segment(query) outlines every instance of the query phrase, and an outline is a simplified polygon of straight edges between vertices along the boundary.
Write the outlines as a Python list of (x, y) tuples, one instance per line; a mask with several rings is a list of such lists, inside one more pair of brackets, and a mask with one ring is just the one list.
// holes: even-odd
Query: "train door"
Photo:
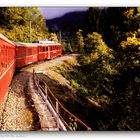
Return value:
[(23, 59), (21, 60), (23, 60), (22, 65), (22, 66), (26, 65), (27, 61), (27, 58), (26, 58), (28, 51), (27, 52), (27, 47), (22, 47), (20, 54), (21, 52), (22, 56)]
[(46, 48), (45, 52), (46, 56), (45, 54), (45, 59), (48, 59), (48, 46), (44, 47)]
[(40, 46), (39, 49), (39, 60), (42, 60), (42, 46)]
[(7, 52), (6, 47), (7, 46), (3, 45), (1, 47), (1, 55), (0, 53), (1, 57), (0, 59), (1, 63), (1, 73), (4, 73), (5, 69), (6, 71), (7, 65)]
[(37, 47), (34, 47), (33, 50), (33, 56), (34, 62), (37, 61), (37, 56), (38, 58), (37, 53)]
[(47, 46), (48, 50), (48, 59), (50, 59), (50, 46), (49, 45)]
[(39, 46), (37, 46), (37, 61), (39, 61)]
[(7, 50), (5, 45), (3, 45), (2, 48), (2, 73), (6, 70), (7, 66)]
[(32, 53), (33, 47), (28, 47), (28, 63), (32, 63), (33, 59), (32, 61)]

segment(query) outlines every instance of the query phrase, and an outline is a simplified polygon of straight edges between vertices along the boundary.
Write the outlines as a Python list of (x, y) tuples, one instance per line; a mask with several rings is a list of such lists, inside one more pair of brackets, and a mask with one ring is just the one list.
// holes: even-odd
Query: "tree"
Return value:
[(77, 45), (79, 52), (83, 53), (84, 51), (84, 39), (82, 35), (82, 30), (78, 29), (80, 30), (76, 33), (77, 37), (76, 35), (77, 39)]
[(53, 41), (58, 42), (58, 39), (56, 34), (54, 33), (50, 33), (49, 38), (49, 40)]
[(100, 34), (100, 26), (102, 11), (102, 9), (93, 7), (90, 7), (87, 13), (86, 14), (84, 22), (84, 34), (95, 32), (99, 32)]
[[(90, 96), (96, 100), (101, 105), (103, 117), (97, 121), (99, 129), (102, 130), (140, 130), (140, 112), (139, 114), (140, 106), (140, 86), (139, 88), (140, 80), (140, 8), (132, 7), (116, 8), (112, 7), (101, 10), (101, 14), (99, 14), (99, 11), (96, 13), (94, 8), (90, 8), (88, 14), (87, 21), (87, 28), (83, 29), (85, 39), (84, 40), (84, 47), (86, 54), (85, 54), (79, 58), (80, 68), (77, 70), (80, 75), (80, 80), (78, 82), (78, 87), (82, 87), (86, 88), (88, 92), (88, 96)], [(92, 31), (98, 31), (98, 33)], [(97, 17), (97, 23), (96, 20), (96, 15)]]
[(18, 41), (29, 42), (29, 24), (31, 20), (32, 25), (31, 29), (32, 33), (32, 41), (33, 41), (39, 38), (46, 38), (48, 33), (47, 33), (48, 31), (44, 17), (43, 17), (38, 9), (34, 7), (29, 7), (31, 8), (25, 7), (19, 7), (10, 8), (12, 7), (8, 7), (4, 8), (0, 8), (0, 13), (1, 11), (0, 18), (1, 32), (5, 35), (10, 39), (14, 41)]

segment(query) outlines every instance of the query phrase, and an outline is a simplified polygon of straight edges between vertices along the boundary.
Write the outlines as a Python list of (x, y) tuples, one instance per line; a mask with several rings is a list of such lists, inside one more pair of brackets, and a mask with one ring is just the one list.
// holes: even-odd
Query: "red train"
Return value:
[(0, 103), (1, 103), (4, 97), (8, 87), (9, 86), (16, 68), (19, 68), (35, 62), (46, 59), (51, 59), (62, 54), (62, 48), (61, 44), (53, 42), (54, 41), (48, 41), (43, 44), (39, 43), (27, 43), (13, 42), (9, 40), (4, 36), (1, 33), (0, 35)]

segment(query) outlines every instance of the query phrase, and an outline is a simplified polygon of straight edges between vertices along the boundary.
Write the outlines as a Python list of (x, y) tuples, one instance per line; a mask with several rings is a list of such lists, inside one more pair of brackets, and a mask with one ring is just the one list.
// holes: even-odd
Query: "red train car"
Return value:
[(42, 60), (50, 58), (49, 57), (50, 50), (47, 44), (38, 44), (38, 60)]
[(47, 59), (51, 59), (57, 56), (60, 56), (62, 53), (62, 47), (60, 43), (56, 43), (53, 41), (46, 41), (42, 42), (40, 43), (41, 42), (37, 42), (41, 44), (39, 44), (39, 60)]
[(53, 42), (48, 44), (50, 52), (50, 56), (49, 59), (51, 59), (57, 56), (60, 56), (62, 53), (62, 47), (60, 43), (55, 43)]
[(38, 45), (35, 43), (15, 43), (16, 47), (16, 67), (18, 68), (24, 66), (25, 66), (34, 62), (38, 61)]
[(35, 43), (18, 43), (20, 42), (15, 43), (16, 47), (16, 67), (19, 68), (26, 65), (30, 64), (39, 60), (50, 59), (51, 59), (57, 56), (61, 55), (62, 51), (62, 49), (61, 44), (50, 41), (48, 41), (43, 44)]
[(54, 41), (48, 41), (44, 43), (41, 44), (37, 43), (14, 43), (1, 34), (0, 35), (0, 104), (3, 99), (12, 79), (14, 72), (16, 67), (19, 68), (35, 62), (39, 60), (50, 59), (51, 59), (62, 54), (62, 48), (61, 44), (53, 42)]
[(1, 103), (3, 99), (12, 79), (15, 69), (15, 47), (14, 43), (9, 40), (4, 36), (1, 33), (0, 36), (0, 101)]

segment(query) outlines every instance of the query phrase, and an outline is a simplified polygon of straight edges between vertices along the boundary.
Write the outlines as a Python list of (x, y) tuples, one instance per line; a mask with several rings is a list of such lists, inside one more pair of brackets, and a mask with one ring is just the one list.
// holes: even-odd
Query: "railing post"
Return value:
[(34, 72), (35, 72), (33, 68), (33, 80), (34, 78)]
[(57, 118), (57, 126), (59, 130), (59, 115), (58, 117), (59, 111), (59, 105), (57, 101), (56, 102), (56, 106)]
[(48, 95), (47, 94), (47, 86), (45, 84), (45, 89), (46, 99)]

